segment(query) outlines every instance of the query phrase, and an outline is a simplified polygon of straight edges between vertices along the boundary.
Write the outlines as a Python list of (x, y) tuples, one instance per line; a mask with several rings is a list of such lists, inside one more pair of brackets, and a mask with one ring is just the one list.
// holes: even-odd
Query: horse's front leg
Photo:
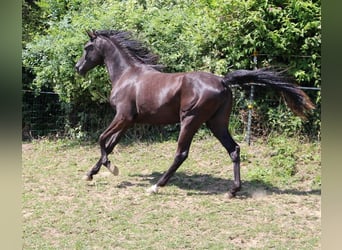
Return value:
[(111, 164), (110, 160), (108, 159), (108, 154), (110, 154), (113, 150), (115, 146), (116, 146), (125, 130), (121, 130), (119, 131), (113, 135), (112, 136), (109, 140), (107, 140), (105, 148), (105, 155), (107, 155), (107, 157), (103, 158), (101, 157), (102, 164), (114, 175), (116, 176), (119, 174), (119, 170), (116, 166)]
[(179, 135), (177, 151), (172, 164), (166, 172), (162, 176), (157, 182), (157, 183), (148, 189), (147, 190), (148, 193), (157, 193), (159, 187), (164, 187), (172, 176), (187, 158), (189, 153), (190, 146), (194, 135), (197, 131), (201, 124), (201, 121), (195, 120), (191, 117), (185, 117), (181, 124), (181, 130)]
[[(118, 173), (118, 169), (115, 167), (111, 167), (110, 161), (108, 159), (108, 154), (110, 154), (115, 146), (116, 134), (114, 134), (108, 141), (106, 144), (105, 148), (101, 146), (101, 156), (99, 160), (96, 163), (87, 173), (84, 177), (84, 180), (90, 181), (93, 179), (93, 175), (96, 175), (99, 171), (100, 170), (102, 165), (106, 166), (114, 175), (117, 175)], [(101, 142), (100, 145), (102, 144)]]
[(84, 180), (88, 181), (92, 181), (93, 179), (93, 175), (97, 174), (99, 171), (101, 167), (102, 163), (101, 162), (101, 158), (86, 174), (83, 178)]
[(97, 162), (87, 173), (84, 178), (86, 180), (90, 181), (93, 179), (93, 175), (96, 175), (99, 171), (102, 165), (106, 166), (110, 172), (114, 174), (114, 175), (118, 175), (118, 169), (116, 166), (112, 165), (108, 158), (108, 156), (113, 150), (115, 146), (116, 146), (126, 129), (125, 127), (121, 126), (113, 121), (109, 127), (102, 133), (99, 139), (99, 140), (101, 155), (100, 159)]

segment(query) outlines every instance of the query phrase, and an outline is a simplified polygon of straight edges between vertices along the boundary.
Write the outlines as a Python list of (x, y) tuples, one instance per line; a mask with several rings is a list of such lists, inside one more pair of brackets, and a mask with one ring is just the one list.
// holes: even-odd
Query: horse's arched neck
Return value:
[(104, 59), (104, 63), (107, 69), (112, 84), (113, 86), (122, 75), (125, 71), (134, 66), (134, 64), (130, 58), (119, 50), (116, 44), (108, 38), (102, 38), (102, 39), (107, 42), (102, 42), (101, 49), (103, 51)]

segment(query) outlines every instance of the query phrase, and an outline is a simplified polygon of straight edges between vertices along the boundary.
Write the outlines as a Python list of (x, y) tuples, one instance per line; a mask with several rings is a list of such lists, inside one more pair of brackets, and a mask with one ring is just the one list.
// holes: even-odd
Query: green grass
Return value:
[[(98, 145), (79, 143), (75, 141), (60, 140), (54, 141), (43, 140), (23, 144), (23, 239), (23, 249), (270, 249), (320, 249), (321, 230), (320, 199), (320, 144), (278, 137), (254, 141), (250, 147), (241, 142), (242, 156), (241, 170), (243, 183), (242, 190), (235, 199), (227, 199), (226, 193), (232, 180), (232, 164), (225, 151), (213, 137), (201, 136), (194, 139), (189, 158), (180, 168), (167, 186), (163, 188), (155, 195), (148, 195), (145, 190), (156, 182), (172, 161), (176, 146), (176, 141), (123, 143), (117, 146), (110, 158), (120, 169), (120, 176), (112, 176), (104, 167), (92, 182), (84, 182), (81, 178), (99, 157)], [(281, 173), (281, 169), (288, 168), (293, 170)]]

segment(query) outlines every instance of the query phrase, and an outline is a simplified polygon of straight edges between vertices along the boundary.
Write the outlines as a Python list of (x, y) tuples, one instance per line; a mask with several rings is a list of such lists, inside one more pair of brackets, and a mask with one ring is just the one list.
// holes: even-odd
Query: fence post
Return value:
[[(246, 140), (248, 144), (249, 145), (250, 145), (251, 137), (251, 132), (252, 114), (253, 109), (254, 93), (254, 85), (251, 85), (250, 98), (248, 106), (248, 116), (247, 131)], [(257, 51), (254, 51), (253, 54), (253, 58), (254, 70), (258, 69), (257, 68)]]

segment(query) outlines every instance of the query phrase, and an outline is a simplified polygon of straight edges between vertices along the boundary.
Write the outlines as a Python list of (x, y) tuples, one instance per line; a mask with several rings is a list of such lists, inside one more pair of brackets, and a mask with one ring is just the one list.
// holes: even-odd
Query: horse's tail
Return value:
[(297, 85), (290, 83), (288, 78), (282, 75), (278, 72), (273, 71), (268, 69), (258, 69), (256, 70), (239, 70), (229, 73), (224, 77), (223, 82), (224, 86), (237, 85), (242, 86), (247, 85), (250, 83), (254, 83), (266, 87), (270, 87), (276, 89), (282, 93), (286, 103), (291, 110), (297, 115), (304, 119), (306, 118), (306, 112), (310, 111), (315, 108), (309, 97), (300, 89), (299, 89)]

